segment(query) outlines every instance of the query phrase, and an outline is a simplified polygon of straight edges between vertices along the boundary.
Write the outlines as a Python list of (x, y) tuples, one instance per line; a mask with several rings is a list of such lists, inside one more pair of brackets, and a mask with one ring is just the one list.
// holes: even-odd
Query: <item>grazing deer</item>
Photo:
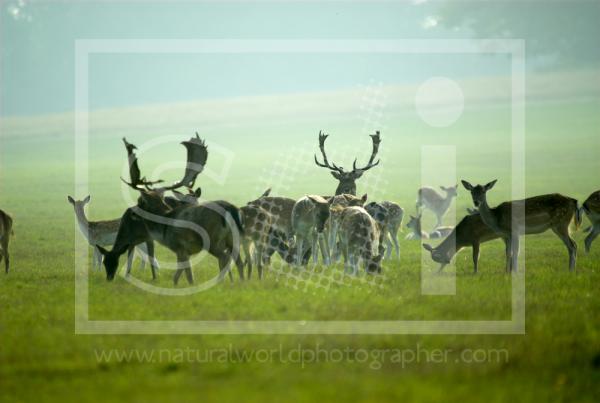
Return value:
[(400, 257), (400, 250), (397, 235), (401, 227), (404, 215), (404, 211), (398, 204), (388, 201), (383, 201), (380, 203), (372, 202), (366, 205), (365, 208), (370, 215), (381, 225), (382, 225), (386, 247), (385, 259), (390, 259), (392, 252), (392, 241), (398, 258)]
[(420, 189), (419, 188), (416, 206), (418, 214), (420, 212), (422, 207), (429, 209), (436, 215), (437, 222), (436, 223), (436, 228), (440, 227), (444, 216), (448, 210), (453, 200), (457, 195), (457, 191), (458, 185), (449, 187), (440, 186), (440, 189), (446, 193), (445, 197), (441, 195), (431, 187), (424, 187)]
[(327, 237), (330, 250), (330, 258), (337, 260), (337, 233), (339, 229), (340, 222), (339, 218), (340, 214), (334, 213), (335, 208), (339, 206), (343, 208), (355, 206), (363, 207), (369, 197), (366, 193), (360, 198), (356, 196), (348, 194), (342, 194), (331, 197), (324, 197), (325, 200), (330, 201), (330, 218), (328, 221)]
[(592, 243), (597, 237), (600, 233), (600, 191), (596, 191), (589, 196), (584, 203), (582, 209), (590, 221), (592, 225), (588, 230), (590, 232), (587, 236), (585, 240), (585, 245), (586, 253), (590, 252)]
[(357, 168), (355, 158), (352, 171), (345, 171), (343, 167), (339, 167), (334, 163), (329, 164), (325, 149), (325, 141), (329, 135), (325, 134), (320, 131), (319, 134), (319, 146), (323, 159), (323, 163), (320, 163), (315, 155), (315, 162), (317, 166), (329, 169), (333, 177), (339, 181), (339, 183), (335, 193), (336, 195), (347, 194), (356, 195), (356, 180), (360, 178), (366, 171), (378, 165), (380, 161), (374, 162), (375, 158), (376, 158), (381, 140), (379, 130), (374, 135), (370, 135), (372, 139), (372, 152), (369, 161), (365, 167)]
[[(67, 197), (69, 203), (73, 205), (79, 228), (81, 232), (93, 248), (94, 252), (92, 263), (92, 267), (100, 270), (102, 263), (102, 255), (96, 246), (108, 246), (113, 245), (116, 239), (121, 220), (120, 219), (100, 221), (89, 221), (85, 213), (85, 206), (92, 200), (89, 195), (82, 200), (75, 200), (70, 196)], [(152, 259), (148, 252), (154, 248), (151, 241), (145, 243), (145, 247), (140, 247), (140, 253), (142, 257), (141, 266), (143, 269), (145, 265), (145, 257)], [(141, 243), (141, 242), (132, 245), (128, 251), (127, 274), (130, 273), (133, 263), (135, 247)]]
[[(119, 259), (122, 254), (129, 250), (135, 245), (142, 243), (146, 244), (148, 251), (147, 251), (150, 262), (152, 277), (154, 281), (157, 276), (157, 271), (158, 267), (156, 259), (154, 257), (154, 243), (142, 218), (135, 213), (135, 208), (128, 208), (121, 218), (117, 234), (111, 252), (99, 245), (95, 245), (103, 259), (104, 264), (107, 276), (107, 280), (113, 280), (119, 265)], [(129, 266), (126, 273), (129, 274)]]
[[(243, 224), (244, 222), (244, 233), (242, 237), (242, 244), (245, 255), (245, 263), (248, 267), (248, 279), (252, 278), (251, 277), (253, 261), (257, 264), (259, 279), (262, 279), (263, 273), (263, 263), (269, 244), (269, 238), (272, 227), (272, 217), (267, 211), (256, 205), (247, 205), (240, 208)], [(251, 246), (254, 246), (254, 253), (251, 252)]]
[(0, 263), (4, 258), (5, 268), (5, 273), (8, 274), (9, 270), (10, 261), (9, 252), (9, 245), (10, 237), (14, 235), (13, 228), (13, 221), (10, 215), (1, 210), (0, 211)]
[(423, 231), (421, 222), (422, 220), (422, 215), (420, 214), (415, 217), (411, 215), (409, 221), (406, 226), (412, 231), (408, 234), (406, 238), (411, 240), (428, 239), (437, 239), (442, 238), (446, 236), (452, 232), (453, 228), (445, 226), (443, 227), (439, 227), (430, 233)]
[(317, 264), (318, 258), (317, 242), (319, 244), (325, 265), (330, 265), (329, 254), (329, 250), (326, 238), (323, 233), (325, 228), (326, 223), (330, 215), (330, 208), (333, 198), (328, 201), (321, 196), (314, 195), (303, 197), (296, 202), (293, 208), (292, 215), (292, 225), (296, 239), (296, 265), (301, 266), (306, 246), (310, 247), (312, 251), (314, 264)]
[[(568, 249), (569, 257), (569, 267), (571, 271), (575, 269), (577, 254), (577, 245), (570, 235), (570, 223), (574, 220), (577, 227), (581, 224), (581, 216), (577, 200), (557, 194), (551, 194), (538, 196), (516, 201), (505, 202), (492, 209), (488, 204), (486, 194), (496, 184), (497, 179), (485, 185), (472, 185), (463, 179), (462, 184), (471, 194), (474, 205), (478, 210), (484, 223), (502, 238), (507, 246), (506, 252), (507, 256), (506, 268), (507, 272), (518, 270), (519, 240), (520, 235), (539, 234), (551, 229), (563, 242)], [(513, 208), (515, 208), (515, 213), (513, 218)]]
[[(204, 169), (208, 156), (208, 152), (205, 142), (200, 139), (196, 132), (196, 137), (181, 143), (186, 147), (187, 155), (186, 169), (183, 178), (170, 186), (155, 188), (148, 184), (144, 184), (143, 189), (139, 184), (127, 183), (141, 194), (134, 212), (145, 227), (149, 236), (171, 250), (177, 257), (178, 267), (172, 280), (176, 286), (180, 277), (185, 272), (188, 283), (193, 284), (194, 280), (189, 257), (205, 250), (218, 259), (220, 273), (219, 279), (229, 272), (231, 259), (235, 261), (241, 279), (244, 278), (242, 261), (239, 255), (239, 242), (235, 242), (235, 235), (244, 233), (239, 209), (226, 201), (205, 202), (195, 205), (185, 205), (172, 209), (165, 202), (163, 196), (165, 192), (184, 187), (192, 188), (198, 174)], [(100, 249), (105, 256), (111, 256), (104, 262), (108, 280), (113, 279), (120, 251), (114, 249), (110, 252)], [(122, 227), (128, 223), (121, 223)]]
[(478, 273), (478, 268), (480, 252), (480, 244), (489, 241), (500, 238), (499, 234), (495, 232), (483, 222), (481, 217), (478, 213), (465, 216), (447, 237), (435, 248), (428, 244), (423, 244), (423, 247), (431, 253), (431, 256), (434, 261), (441, 264), (439, 271), (441, 272), (446, 265), (450, 264), (452, 258), (462, 249), (466, 247), (472, 247), (472, 253), (474, 268), (474, 273)]
[(364, 263), (366, 273), (381, 273), (381, 259), (383, 254), (380, 247), (381, 233), (382, 229), (363, 207), (351, 207), (343, 208), (338, 206), (333, 210), (343, 210), (341, 214), (341, 223), (339, 235), (340, 242), (345, 264), (345, 271), (358, 276), (358, 269), (360, 261)]

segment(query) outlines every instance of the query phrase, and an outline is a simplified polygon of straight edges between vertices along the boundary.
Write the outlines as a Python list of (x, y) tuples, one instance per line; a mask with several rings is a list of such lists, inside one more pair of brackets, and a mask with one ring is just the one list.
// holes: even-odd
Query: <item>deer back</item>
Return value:
[(294, 199), (283, 197), (277, 197), (270, 196), (266, 197), (262, 197), (247, 204), (257, 206), (265, 210), (272, 218), (272, 223), (275, 229), (289, 236), (293, 234), (292, 219), (292, 212), (296, 202)]

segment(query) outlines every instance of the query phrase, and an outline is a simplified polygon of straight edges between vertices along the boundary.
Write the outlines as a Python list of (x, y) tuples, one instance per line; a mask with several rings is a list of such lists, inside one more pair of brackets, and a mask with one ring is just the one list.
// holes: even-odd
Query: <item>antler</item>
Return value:
[(374, 160), (377, 155), (380, 143), (381, 143), (380, 132), (376, 130), (376, 133), (370, 136), (372, 139), (372, 153), (368, 163), (365, 167), (361, 168), (357, 168), (356, 165), (357, 160), (354, 161), (353, 166), (353, 171), (365, 171), (379, 164), (381, 160), (377, 160), (377, 162), (373, 163)]
[[(133, 153), (132, 148), (127, 146), (133, 146), (124, 140), (127, 148), (130, 159), (130, 166), (131, 184), (121, 179), (131, 187), (137, 190), (143, 190), (139, 185), (143, 185), (146, 189), (161, 192), (172, 190), (183, 187), (193, 188), (197, 175), (202, 172), (207, 161), (208, 153), (206, 145), (204, 141), (200, 139), (196, 131), (196, 136), (187, 141), (180, 143), (185, 146), (187, 151), (187, 160), (186, 169), (183, 178), (179, 181), (169, 186), (153, 189), (152, 185), (163, 182), (162, 180), (151, 182), (145, 180), (145, 178), (140, 178), (139, 168), (137, 165), (137, 158)], [(133, 156), (133, 163), (131, 157), (131, 156)]]
[(130, 179), (131, 182), (126, 182), (122, 177), (121, 180), (126, 184), (135, 189), (139, 189), (140, 185), (147, 188), (154, 184), (161, 183), (161, 180), (153, 182), (147, 181), (145, 177), (141, 177), (141, 175), (136, 155), (134, 151), (138, 148), (133, 144), (128, 142), (124, 136), (122, 139), (124, 143), (128, 156)]
[(179, 181), (169, 186), (158, 189), (156, 190), (164, 191), (176, 189), (185, 186), (189, 188), (193, 187), (198, 174), (202, 172), (206, 163), (208, 155), (207, 147), (204, 141), (200, 139), (198, 134), (196, 131), (196, 138), (192, 137), (190, 140), (180, 143), (185, 146), (187, 150), (187, 160), (186, 169), (183, 178)]
[(318, 166), (332, 170), (334, 170), (338, 172), (343, 173), (343, 169), (337, 166), (333, 163), (329, 164), (326, 154), (325, 149), (325, 141), (329, 135), (325, 134), (320, 131), (319, 134), (319, 146), (323, 159), (324, 163), (320, 163), (317, 158), (316, 155), (314, 156), (315, 162)]

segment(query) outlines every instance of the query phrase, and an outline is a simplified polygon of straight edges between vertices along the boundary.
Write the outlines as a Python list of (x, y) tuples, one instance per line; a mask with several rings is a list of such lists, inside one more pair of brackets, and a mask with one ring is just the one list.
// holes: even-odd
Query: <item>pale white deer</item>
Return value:
[(317, 243), (320, 248), (322, 254), (323, 260), (326, 265), (330, 264), (328, 243), (324, 233), (326, 223), (330, 216), (330, 205), (333, 200), (331, 197), (328, 201), (322, 197), (317, 195), (309, 195), (298, 200), (293, 207), (292, 216), (292, 225), (296, 241), (296, 265), (300, 267), (307, 245), (311, 248), (312, 252), (313, 262), (316, 266), (318, 258), (318, 252)]
[(457, 197), (457, 191), (458, 185), (449, 187), (440, 186), (440, 188), (445, 194), (445, 196), (438, 193), (437, 191), (430, 187), (422, 187), (418, 192), (418, 196), (416, 205), (417, 213), (420, 213), (422, 208), (430, 209), (436, 216), (436, 228), (442, 225), (443, 218), (447, 212), (454, 198)]
[[(75, 200), (70, 196), (67, 197), (69, 203), (73, 206), (79, 228), (81, 232), (93, 248), (93, 254), (92, 267), (100, 270), (102, 263), (102, 255), (100, 251), (96, 246), (112, 246), (115, 242), (121, 221), (121, 219), (98, 221), (89, 221), (85, 212), (85, 206), (92, 200), (89, 195), (82, 200)], [(129, 274), (133, 265), (134, 251), (133, 246), (128, 249), (127, 274)], [(142, 256), (141, 265), (142, 269), (145, 265), (145, 259), (148, 255), (148, 249), (147, 245), (138, 245)]]

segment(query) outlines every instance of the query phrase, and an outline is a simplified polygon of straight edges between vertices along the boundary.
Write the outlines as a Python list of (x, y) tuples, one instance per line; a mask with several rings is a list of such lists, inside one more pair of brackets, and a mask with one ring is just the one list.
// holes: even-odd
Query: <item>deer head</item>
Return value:
[(475, 207), (479, 209), (480, 205), (487, 205), (486, 193), (493, 188), (497, 181), (497, 180), (490, 182), (485, 185), (478, 185), (474, 186), (465, 180), (461, 180), (463, 185), (471, 194), (473, 202)]
[[(162, 196), (165, 191), (175, 191), (179, 188), (186, 187), (189, 193), (189, 197), (199, 197), (201, 192), (201, 188), (197, 188), (195, 192), (189, 190), (193, 187), (198, 174), (202, 172), (207, 161), (208, 153), (205, 142), (199, 138), (198, 133), (187, 141), (180, 143), (185, 146), (187, 153), (186, 168), (182, 179), (172, 185), (155, 188), (154, 185), (163, 182), (162, 180), (150, 182), (141, 176), (134, 151), (137, 147), (123, 139), (128, 154), (131, 182), (123, 181), (132, 188), (141, 192), (141, 200), (145, 206), (158, 208), (155, 196)], [(176, 198), (179, 195), (175, 194)]]
[(329, 135), (325, 134), (320, 131), (319, 134), (319, 146), (323, 159), (323, 163), (319, 162), (315, 154), (315, 163), (320, 167), (326, 168), (330, 170), (333, 177), (339, 181), (339, 183), (335, 193), (336, 195), (347, 194), (356, 195), (356, 180), (360, 178), (364, 172), (379, 164), (379, 160), (375, 161), (381, 141), (379, 130), (374, 135), (370, 135), (372, 139), (372, 152), (369, 161), (366, 166), (359, 168), (357, 166), (357, 159), (354, 160), (352, 171), (345, 171), (343, 167), (338, 166), (334, 163), (329, 163), (325, 150), (325, 141)]

